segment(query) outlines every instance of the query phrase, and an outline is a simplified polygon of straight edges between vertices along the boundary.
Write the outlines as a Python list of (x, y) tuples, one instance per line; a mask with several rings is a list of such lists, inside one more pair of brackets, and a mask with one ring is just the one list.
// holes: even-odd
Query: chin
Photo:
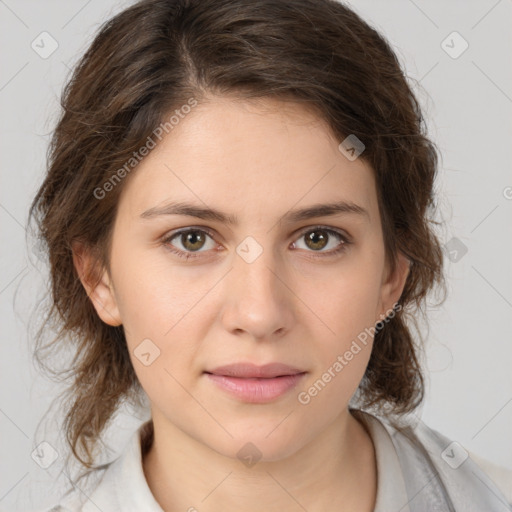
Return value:
[(233, 438), (226, 435), (214, 440), (205, 440), (207, 445), (220, 454), (224, 456), (239, 460), (249, 468), (257, 462), (270, 462), (284, 460), (298, 451), (306, 442), (301, 443), (301, 439), (295, 438), (288, 432), (284, 429), (279, 433), (281, 426), (277, 426), (280, 422), (270, 422), (264, 423), (258, 428), (251, 425), (246, 428), (239, 426), (228, 430), (233, 434)]

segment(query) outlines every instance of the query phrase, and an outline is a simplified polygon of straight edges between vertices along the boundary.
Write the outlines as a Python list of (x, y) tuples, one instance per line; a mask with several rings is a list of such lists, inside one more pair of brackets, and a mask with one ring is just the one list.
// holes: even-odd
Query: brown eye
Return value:
[(335, 255), (342, 251), (351, 243), (345, 235), (336, 230), (320, 226), (318, 227), (310, 228), (306, 231), (303, 231), (297, 240), (294, 244), (294, 248), (304, 249), (308, 252), (313, 253), (318, 253), (318, 255), (314, 254), (314, 256), (326, 256), (326, 257)]
[(309, 232), (305, 235), (306, 245), (313, 250), (319, 250), (324, 248), (328, 244), (329, 238), (328, 233), (324, 230), (317, 229)]
[(191, 231), (180, 234), (181, 238), (180, 240), (183, 246), (186, 250), (195, 251), (200, 250), (204, 245), (206, 240), (203, 232), (197, 231)]
[(188, 229), (186, 230), (178, 231), (166, 237), (162, 242), (165, 245), (174, 253), (185, 258), (188, 258), (196, 256), (194, 253), (198, 253), (198, 257), (200, 254), (216, 247), (216, 245), (211, 234), (201, 229)]

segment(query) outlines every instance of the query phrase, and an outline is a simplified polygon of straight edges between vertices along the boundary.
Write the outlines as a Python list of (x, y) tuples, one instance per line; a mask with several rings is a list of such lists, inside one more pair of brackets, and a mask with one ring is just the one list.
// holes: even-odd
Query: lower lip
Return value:
[(283, 395), (295, 387), (298, 383), (305, 375), (305, 373), (271, 378), (243, 378), (218, 375), (207, 373), (205, 374), (222, 389), (241, 400), (250, 403), (265, 403), (273, 400)]

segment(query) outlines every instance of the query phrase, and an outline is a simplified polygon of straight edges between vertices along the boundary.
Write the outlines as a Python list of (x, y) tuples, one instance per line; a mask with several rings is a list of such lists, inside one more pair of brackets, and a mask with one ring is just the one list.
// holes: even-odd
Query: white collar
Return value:
[[(146, 512), (164, 512), (151, 492), (143, 471), (141, 448), (141, 436), (148, 422), (139, 427), (130, 438), (121, 456), (110, 464), (96, 488), (83, 508), (83, 512), (97, 512), (98, 508), (102, 510), (121, 510), (125, 512), (138, 512), (142, 509)], [(357, 411), (367, 426), (375, 448), (376, 454), (378, 478), (377, 496), (375, 512), (387, 512), (391, 510), (401, 510), (401, 512), (409, 512), (407, 495), (398, 457), (391, 439), (388, 433), (380, 421), (375, 417), (361, 411)]]
[[(403, 512), (433, 510), (463, 510), (467, 512), (500, 512), (508, 509), (506, 499), (491, 480), (469, 457), (457, 470), (452, 469), (443, 458), (443, 453), (453, 445), (450, 440), (421, 422), (415, 426), (396, 427), (367, 412), (352, 409), (352, 413), (360, 419), (367, 428), (375, 448), (377, 467), (377, 496), (374, 512), (387, 512), (394, 510)], [(107, 466), (100, 480), (88, 498), (81, 493), (80, 502), (86, 502), (81, 509), (73, 507), (71, 511), (94, 512), (98, 510), (132, 512), (164, 512), (150, 491), (143, 470), (141, 448), (141, 436), (149, 422), (145, 422), (133, 433), (121, 455)]]

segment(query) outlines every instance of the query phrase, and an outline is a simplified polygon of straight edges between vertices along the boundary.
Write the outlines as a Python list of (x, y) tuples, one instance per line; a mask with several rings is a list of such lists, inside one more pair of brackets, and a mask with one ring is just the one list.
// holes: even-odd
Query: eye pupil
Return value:
[[(306, 236), (307, 244), (310, 248), (318, 250), (319, 249), (323, 249), (327, 244), (328, 240), (328, 236), (325, 230), (321, 230), (317, 229), (317, 230), (309, 232)], [(312, 242), (313, 246), (310, 245), (309, 242)]]
[[(204, 234), (198, 231), (191, 231), (183, 234), (181, 240), (184, 247), (188, 250), (195, 251), (201, 249), (205, 242)], [(199, 246), (194, 246), (199, 242), (200, 242)]]

